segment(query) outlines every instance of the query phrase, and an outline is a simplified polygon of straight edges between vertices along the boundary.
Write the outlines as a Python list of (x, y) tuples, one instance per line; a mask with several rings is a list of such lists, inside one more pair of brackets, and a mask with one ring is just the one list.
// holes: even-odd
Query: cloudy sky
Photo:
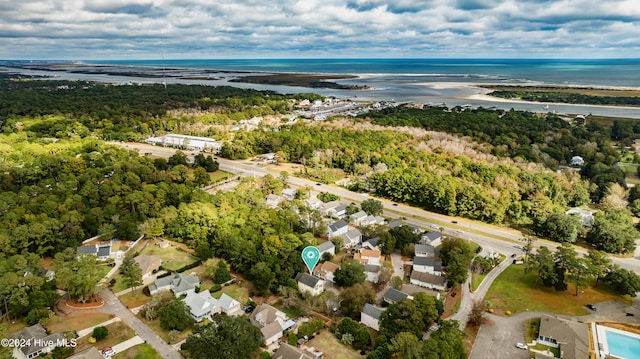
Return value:
[(569, 58), (640, 57), (640, 0), (634, 0), (294, 0), (0, 0), (0, 59), (159, 59), (163, 48), (167, 59), (228, 58), (381, 58), (386, 57)]

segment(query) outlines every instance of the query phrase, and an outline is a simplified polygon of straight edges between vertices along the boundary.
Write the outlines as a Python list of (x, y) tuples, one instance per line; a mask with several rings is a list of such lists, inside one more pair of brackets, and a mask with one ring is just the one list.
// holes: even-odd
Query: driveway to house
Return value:
[(132, 328), (140, 338), (141, 338), (153, 348), (162, 358), (169, 359), (183, 359), (183, 357), (175, 348), (168, 344), (123, 305), (111, 290), (107, 289), (102, 289), (101, 296), (105, 299), (106, 303), (99, 311), (115, 315)]
[(481, 327), (469, 357), (471, 359), (505, 359), (518, 358), (526, 359), (530, 358), (529, 351), (516, 348), (516, 342), (525, 343), (525, 338), (523, 322), (525, 320), (541, 316), (540, 312), (528, 312), (519, 314), (509, 317), (502, 317), (487, 313), (487, 317), (489, 324), (485, 324)]

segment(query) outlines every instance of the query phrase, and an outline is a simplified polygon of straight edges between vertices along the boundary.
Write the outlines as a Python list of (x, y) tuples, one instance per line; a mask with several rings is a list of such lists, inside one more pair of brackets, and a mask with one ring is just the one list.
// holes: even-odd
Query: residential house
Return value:
[(571, 160), (571, 166), (583, 166), (585, 162), (584, 159), (580, 156), (573, 156)]
[(439, 257), (439, 249), (430, 245), (420, 244), (416, 244), (415, 246), (414, 253), (415, 257)]
[(336, 200), (337, 201), (333, 201), (321, 204), (319, 209), (322, 215), (326, 216), (330, 216), (330, 211), (332, 211), (337, 207), (341, 205), (340, 201)]
[(92, 346), (87, 349), (68, 357), (68, 359), (104, 359), (104, 356), (96, 348)]
[(385, 223), (385, 219), (382, 217), (369, 215), (360, 221), (362, 226), (381, 225)]
[(354, 228), (350, 229), (345, 233), (341, 235), (341, 237), (343, 241), (343, 247), (348, 248), (354, 247), (360, 244), (362, 238), (362, 234), (358, 229)]
[(434, 247), (436, 247), (440, 245), (442, 241), (443, 238), (442, 233), (435, 231), (431, 231), (433, 232), (426, 232), (422, 234), (421, 239), (419, 243), (421, 244), (430, 245)]
[(355, 253), (354, 260), (358, 261), (363, 264), (380, 265), (383, 259), (381, 256), (381, 252), (378, 250), (361, 249), (359, 253)]
[(45, 353), (50, 353), (55, 348), (58, 341), (62, 342), (64, 338), (63, 334), (59, 332), (48, 334), (44, 327), (39, 324), (35, 324), (11, 335), (11, 339), (17, 339), (22, 343), (30, 343), (30, 345), (18, 346), (14, 346), (13, 353), (13, 358), (24, 359), (30, 359), (35, 358)]
[(271, 357), (273, 359), (317, 359), (322, 358), (322, 356), (318, 357), (309, 352), (296, 347), (291, 345), (287, 343), (282, 343), (278, 349)]
[(333, 257), (335, 254), (335, 246), (332, 241), (327, 241), (325, 242), (320, 244), (316, 246), (320, 253), (320, 257), (322, 258), (323, 253), (330, 253)]
[(304, 202), (305, 206), (310, 209), (315, 210), (319, 210), (321, 207), (323, 202), (315, 197), (310, 197), (312, 198), (305, 199)]
[(565, 214), (570, 215), (574, 214), (575, 215), (579, 216), (580, 219), (584, 227), (590, 227), (593, 225), (594, 219), (593, 211), (580, 208), (576, 207), (573, 207), (565, 212)]
[(319, 266), (314, 269), (314, 275), (330, 282), (334, 282), (335, 271), (341, 267), (333, 262), (326, 261)]
[(380, 250), (378, 243), (380, 239), (380, 237), (374, 237), (362, 243), (362, 247), (363, 249), (376, 250)]
[(441, 276), (423, 272), (413, 271), (410, 278), (410, 283), (418, 286), (432, 289), (441, 291), (445, 291), (447, 288), (447, 280), (445, 276)]
[(281, 193), (282, 197), (288, 201), (293, 201), (295, 198), (297, 190), (292, 188), (284, 188)]
[(394, 221), (390, 221), (388, 225), (390, 229), (392, 229), (403, 225), (401, 221), (397, 220), (392, 220)]
[(327, 237), (330, 238), (340, 236), (347, 233), (348, 229), (348, 227), (347, 222), (343, 220), (340, 220), (336, 222), (329, 225), (327, 231)]
[(213, 315), (221, 313), (221, 307), (219, 301), (212, 297), (209, 291), (198, 292), (200, 293), (189, 292), (183, 300), (190, 311), (191, 316), (195, 319), (196, 322), (200, 322), (205, 318), (210, 320)]
[(407, 298), (409, 299), (413, 299), (413, 297), (408, 294), (390, 287), (385, 293), (383, 297), (383, 301), (389, 304), (393, 304), (398, 302), (403, 299)]
[(324, 290), (324, 281), (319, 278), (310, 275), (305, 273), (298, 273), (295, 278), (298, 284), (299, 292), (305, 292), (309, 293), (314, 296), (321, 294)]
[(367, 217), (367, 213), (363, 211), (360, 211), (350, 215), (351, 223), (356, 226), (362, 225), (361, 224), (362, 220)]
[(174, 275), (156, 279), (153, 284), (149, 285), (150, 294), (152, 295), (159, 291), (166, 290), (171, 290), (176, 297), (193, 292), (195, 292), (195, 288), (200, 286), (200, 282), (198, 276), (194, 273), (187, 275), (179, 273)]
[(361, 313), (361, 318), (360, 323), (364, 324), (364, 325), (377, 331), (379, 331), (379, 323), (381, 316), (385, 309), (377, 307), (371, 304), (367, 303), (366, 302)]
[(250, 317), (250, 322), (261, 331), (265, 339), (265, 344), (268, 346), (278, 341), (283, 335), (286, 319), (286, 314), (283, 312), (267, 304), (263, 303), (256, 308)]
[(375, 283), (373, 284), (378, 283), (379, 279), (379, 274), (381, 267), (380, 265), (370, 264), (366, 264), (364, 265), (365, 269), (364, 269), (366, 277), (365, 279), (370, 282)]
[(346, 216), (346, 212), (348, 205), (344, 204), (342, 204), (328, 210), (328, 215), (334, 217), (338, 217), (338, 218)]
[(279, 204), (283, 201), (284, 198), (280, 196), (272, 194), (270, 194), (266, 196), (265, 203), (267, 207), (272, 208), (277, 208)]
[(229, 316), (235, 316), (239, 315), (243, 313), (241, 303), (225, 293), (224, 292), (218, 300), (222, 311), (222, 312)]
[(168, 248), (171, 244), (167, 241), (163, 241), (165, 240), (161, 241), (155, 244), (160, 248), (163, 249)]
[(590, 358), (589, 350), (590, 344), (588, 325), (577, 321), (567, 320), (545, 315), (541, 317), (538, 339), (536, 339), (537, 343), (560, 349), (563, 358), (567, 359)]
[(415, 257), (413, 263), (413, 270), (415, 271), (437, 275), (442, 275), (442, 264), (440, 260), (428, 257)]
[(95, 255), (97, 259), (102, 261), (106, 260), (110, 257), (111, 253), (111, 244), (104, 245), (92, 244), (94, 245), (81, 246), (76, 248), (76, 254)]
[(142, 271), (142, 277), (143, 279), (154, 273), (154, 271), (157, 271), (161, 265), (162, 261), (159, 257), (151, 255), (141, 254), (134, 258), (134, 260), (140, 267)]

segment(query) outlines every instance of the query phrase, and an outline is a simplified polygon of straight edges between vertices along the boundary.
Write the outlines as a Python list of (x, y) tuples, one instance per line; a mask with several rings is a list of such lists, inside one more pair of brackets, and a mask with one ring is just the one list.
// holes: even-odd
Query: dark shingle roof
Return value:
[(96, 255), (98, 250), (97, 249), (95, 245), (91, 245), (87, 246), (83, 246), (77, 247), (76, 252), (76, 254), (89, 254)]
[(330, 250), (331, 248), (335, 248), (335, 245), (330, 241), (326, 241), (328, 242), (325, 242), (316, 246), (319, 251), (322, 252), (327, 251), (325, 250)]
[(111, 246), (109, 245), (105, 246), (102, 246), (98, 248), (97, 255), (99, 257), (109, 256), (111, 252)]
[(439, 232), (434, 231), (432, 232), (428, 232), (423, 235), (425, 237), (430, 241), (433, 241), (441, 238), (442, 234)]
[(441, 270), (442, 265), (441, 261), (430, 257), (415, 257), (414, 260), (414, 265), (418, 265), (425, 266), (434, 267), (434, 270), (439, 271)]
[(439, 276), (427, 273), (417, 271), (413, 271), (411, 275), (411, 279), (420, 281), (421, 282), (426, 283), (443, 286), (447, 283), (446, 277), (442, 276)]
[(321, 279), (317, 278), (305, 273), (299, 273), (295, 276), (296, 281), (300, 282), (312, 288), (314, 288)]
[(381, 315), (384, 311), (384, 309), (376, 307), (368, 303), (366, 303), (363, 308), (362, 313), (366, 314), (375, 319), (379, 320), (381, 316)]
[(329, 226), (329, 230), (333, 232), (335, 232), (339, 230), (339, 229), (347, 226), (347, 222), (343, 220), (340, 220), (330, 225)]
[(403, 299), (408, 297), (409, 295), (403, 292), (397, 290), (393, 288), (389, 288), (385, 294), (384, 293), (384, 298), (385, 300), (389, 300), (394, 302), (398, 302)]

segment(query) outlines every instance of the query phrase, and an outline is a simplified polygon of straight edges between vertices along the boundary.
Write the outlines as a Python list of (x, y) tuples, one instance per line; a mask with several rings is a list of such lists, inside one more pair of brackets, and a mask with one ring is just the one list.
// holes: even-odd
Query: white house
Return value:
[(230, 316), (234, 316), (239, 315), (243, 313), (240, 302), (229, 296), (223, 293), (221, 297), (218, 299), (222, 312)]
[(377, 284), (379, 280), (379, 274), (381, 267), (380, 265), (370, 264), (365, 264), (364, 267), (364, 271), (366, 276), (366, 280), (372, 283)]
[(360, 211), (350, 215), (351, 223), (356, 226), (362, 225), (361, 224), (362, 220), (363, 220), (367, 217), (367, 213), (363, 211)]
[(381, 316), (385, 309), (376, 307), (366, 302), (361, 313), (361, 318), (360, 322), (366, 326), (375, 330), (379, 332), (379, 323)]
[(413, 263), (413, 270), (419, 272), (428, 273), (436, 275), (442, 275), (442, 265), (441, 261), (430, 257), (415, 257)]
[(341, 237), (343, 241), (343, 247), (348, 248), (354, 247), (360, 244), (362, 238), (362, 234), (358, 229), (352, 228), (342, 235), (341, 236)]
[(415, 247), (414, 251), (414, 255), (417, 257), (435, 257), (439, 256), (439, 250), (431, 245), (420, 244), (416, 244)]
[(571, 160), (571, 166), (583, 166), (585, 162), (584, 159), (580, 156), (573, 156)]
[(13, 346), (13, 357), (20, 359), (30, 359), (35, 358), (44, 353), (49, 353), (57, 346), (56, 343), (63, 340), (64, 338), (63, 334), (59, 332), (48, 334), (43, 326), (39, 324), (36, 324), (23, 329), (11, 335), (10, 338), (19, 340), (20, 343), (28, 343), (28, 345), (22, 345)]
[(283, 312), (267, 304), (263, 303), (256, 308), (250, 317), (250, 321), (255, 327), (259, 328), (263, 335), (265, 340), (265, 344), (268, 346), (278, 341), (283, 335), (286, 319), (286, 314)]
[(316, 246), (320, 253), (320, 257), (322, 258), (323, 253), (330, 253), (333, 257), (335, 254), (335, 246), (332, 241), (327, 241), (325, 242), (320, 244)]
[(284, 188), (281, 193), (282, 197), (288, 201), (292, 201), (295, 199), (296, 193), (297, 192), (296, 189), (290, 188)]
[(319, 210), (321, 207), (323, 202), (320, 200), (314, 197), (310, 197), (312, 198), (305, 199), (304, 202), (305, 206), (310, 209), (315, 210)]
[(430, 245), (434, 247), (436, 247), (440, 245), (442, 241), (443, 238), (442, 233), (435, 231), (431, 231), (433, 232), (427, 232), (422, 234), (420, 242), (420, 244)]
[(361, 225), (364, 226), (377, 225), (381, 225), (385, 223), (385, 219), (383, 217), (377, 216), (368, 215), (368, 216), (361, 220)]
[(330, 215), (330, 211), (334, 210), (337, 207), (341, 205), (340, 201), (336, 200), (337, 201), (333, 201), (321, 204), (319, 209), (321, 214), (325, 216), (326, 216)]
[(187, 307), (189, 307), (190, 313), (196, 322), (201, 322), (204, 318), (211, 320), (211, 317), (216, 314), (221, 313), (221, 307), (219, 301), (212, 297), (209, 291), (198, 292), (200, 293), (190, 292), (183, 300)]
[(380, 266), (381, 262), (381, 252), (378, 250), (361, 249), (359, 253), (355, 253), (354, 260), (358, 261), (363, 264), (376, 265)]
[(327, 237), (330, 238), (340, 236), (347, 233), (348, 229), (348, 227), (347, 222), (343, 220), (339, 220), (339, 221), (333, 223), (328, 226), (327, 231)]
[(265, 203), (267, 207), (272, 208), (277, 208), (280, 203), (284, 200), (284, 198), (280, 196), (272, 194), (270, 194), (266, 196)]
[(200, 286), (200, 282), (198, 277), (194, 272), (189, 275), (186, 275), (179, 273), (174, 275), (156, 279), (153, 284), (149, 285), (150, 294), (152, 295), (159, 291), (166, 290), (171, 290), (176, 297), (195, 292), (195, 288)]
[(334, 263), (327, 261), (318, 266), (314, 269), (314, 275), (315, 275), (321, 278), (330, 282), (334, 282), (334, 279), (335, 271), (340, 268), (340, 266)]
[(410, 278), (410, 283), (418, 286), (432, 289), (441, 291), (445, 291), (447, 288), (447, 281), (445, 276), (440, 276), (422, 272), (413, 271)]
[(97, 259), (102, 261), (106, 260), (110, 257), (111, 253), (111, 244), (104, 245), (92, 244), (94, 245), (81, 246), (76, 248), (76, 254), (81, 255), (79, 254), (94, 255), (98, 258)]
[(328, 212), (327, 212), (329, 216), (338, 217), (342, 217), (346, 215), (346, 210), (348, 206), (346, 204), (342, 204), (328, 210)]
[(385, 293), (383, 297), (384, 302), (388, 303), (389, 304), (393, 304), (398, 302), (403, 299), (407, 298), (412, 300), (414, 298), (408, 294), (390, 287)]
[(295, 279), (297, 280), (298, 286), (300, 292), (305, 292), (309, 293), (314, 296), (321, 294), (324, 290), (324, 281), (319, 278), (310, 275), (305, 273), (298, 273)]
[(587, 227), (591, 227), (593, 225), (594, 219), (593, 211), (580, 208), (576, 207), (573, 207), (565, 212), (565, 214), (570, 215), (578, 215), (580, 218), (583, 225), (583, 226)]
[(159, 137), (150, 137), (145, 142), (156, 145), (172, 147), (187, 148), (193, 150), (209, 150), (216, 153), (221, 149), (222, 143), (210, 138), (176, 134), (167, 134)]
[(380, 237), (374, 237), (362, 243), (362, 248), (366, 249), (375, 250), (380, 250), (378, 243), (380, 239)]

